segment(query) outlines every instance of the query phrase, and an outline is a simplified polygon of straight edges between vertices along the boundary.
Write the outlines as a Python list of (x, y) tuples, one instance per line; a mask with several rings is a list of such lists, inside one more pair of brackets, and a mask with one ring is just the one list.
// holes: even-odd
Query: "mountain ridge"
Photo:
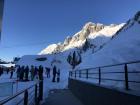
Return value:
[[(67, 36), (63, 43), (52, 44), (48, 46), (39, 53), (39, 55), (50, 54), (57, 53), (69, 50), (69, 49), (80, 48), (85, 44), (86, 39), (88, 39), (92, 40), (97, 37), (99, 36), (112, 37), (125, 23), (120, 24), (118, 25), (116, 24), (104, 25), (100, 23), (95, 23), (89, 22), (87, 23), (83, 26), (81, 30), (72, 36)], [(106, 42), (105, 40), (102, 44), (106, 43)]]

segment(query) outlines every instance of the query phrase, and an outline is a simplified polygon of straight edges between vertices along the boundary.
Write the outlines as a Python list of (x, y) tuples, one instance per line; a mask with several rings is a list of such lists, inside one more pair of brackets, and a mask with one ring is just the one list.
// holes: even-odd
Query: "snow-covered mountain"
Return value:
[(112, 36), (124, 25), (124, 23), (117, 25), (113, 24), (109, 25), (109, 26), (98, 23), (97, 24), (90, 22), (89, 22), (85, 24), (81, 31), (80, 31), (73, 36), (72, 37), (68, 36), (63, 43), (54, 44), (50, 45), (39, 53), (39, 55), (45, 54), (49, 54), (62, 52), (70, 49), (76, 48), (80, 48), (85, 44), (86, 40), (87, 39), (88, 39), (88, 43), (89, 41), (91, 47), (94, 47), (95, 52), (97, 50), (108, 41), (109, 41)]
[[(138, 12), (132, 19), (128, 20), (124, 26), (113, 36), (112, 35), (112, 39), (100, 50), (96, 53), (92, 54), (89, 53), (91, 52), (87, 52), (84, 54), (83, 55), (82, 61), (83, 61), (79, 66), (78, 68), (83, 68), (94, 67), (106, 65), (113, 64), (117, 64), (117, 63), (133, 61), (140, 60), (140, 26), (140, 12)], [(90, 62), (89, 60), (90, 58)]]

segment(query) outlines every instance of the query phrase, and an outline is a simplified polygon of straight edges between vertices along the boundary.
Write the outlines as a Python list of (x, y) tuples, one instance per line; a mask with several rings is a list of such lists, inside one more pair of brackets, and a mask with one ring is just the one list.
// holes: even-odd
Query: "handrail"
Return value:
[[(72, 71), (69, 72), (69, 77), (75, 77), (75, 80), (78, 76), (80, 78), (84, 78), (88, 79), (89, 78), (93, 79), (97, 79), (100, 86), (102, 80), (115, 81), (120, 81), (125, 82), (125, 89), (127, 90), (131, 89), (129, 87), (129, 82), (134, 83), (138, 83), (139, 85), (140, 81), (136, 80), (129, 80), (128, 74), (130, 73), (131, 74), (136, 73), (140, 73), (140, 71), (128, 71), (128, 65), (131, 64), (135, 64), (140, 63), (140, 61), (130, 61), (132, 62), (128, 62), (116, 64), (103, 66), (91, 68), (83, 69)], [(122, 79), (117, 79), (102, 77), (102, 74), (117, 74), (119, 73), (124, 75), (124, 78)], [(107, 68), (108, 66), (108, 68), (110, 67), (119, 66), (122, 65), (123, 67), (123, 71), (117, 71), (119, 72), (113, 71), (107, 71), (109, 72), (103, 71), (102, 73), (102, 69), (106, 67)], [(96, 72), (89, 72), (89, 71), (93, 70), (91, 71), (98, 71)], [(84, 73), (81, 72), (84, 71)], [(94, 70), (95, 69), (97, 70)], [(97, 77), (94, 77), (95, 76)]]
[(78, 69), (78, 71), (81, 70), (86, 70), (89, 69), (87, 70), (100, 68), (110, 67), (117, 66), (121, 65), (128, 64), (140, 63), (140, 60), (136, 61), (125, 62), (116, 64), (101, 66), (99, 66), (91, 68)]
[(35, 84), (19, 92), (14, 95), (9, 97), (6, 99), (2, 100), (2, 102), (0, 102), (0, 105), (3, 104), (4, 104), (11, 100), (12, 99), (13, 99), (18, 96), (25, 92), (25, 91), (30, 89), (35, 86)]
[(7, 82), (0, 82), (0, 84), (12, 83), (17, 83), (14, 81), (9, 82), (11, 81), (9, 81)]
[[(21, 92), (18, 92), (14, 95), (7, 98), (1, 101), (0, 100), (0, 105), (2, 105), (10, 101), (20, 95), (24, 93), (25, 93), (30, 89), (34, 87), (37, 88), (36, 86), (41, 83), (43, 83), (43, 81), (39, 80), (41, 81), (39, 81), (36, 83), (25, 89), (20, 91)], [(23, 100), (26, 98), (24, 95)], [(37, 92), (37, 89), (34, 90)], [(38, 93), (34, 93), (36, 94)], [(39, 86), (39, 88), (40, 88), (40, 87)], [(42, 88), (43, 88), (43, 87), (42, 86)], [(29, 93), (27, 93), (27, 94), (28, 94)], [(35, 96), (36, 96), (37, 95), (35, 95)], [(21, 100), (20, 99), (20, 101), (21, 101)]]

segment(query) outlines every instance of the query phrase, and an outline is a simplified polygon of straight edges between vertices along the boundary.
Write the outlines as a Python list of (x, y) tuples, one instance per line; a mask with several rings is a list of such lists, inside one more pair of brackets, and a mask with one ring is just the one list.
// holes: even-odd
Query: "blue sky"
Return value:
[(140, 10), (140, 0), (5, 0), (5, 4), (3, 22), (2, 35), (2, 39), (0, 45), (0, 58), (7, 60), (11, 60), (14, 56), (18, 56), (36, 54), (39, 52), (44, 48), (50, 44), (55, 43), (62, 42), (68, 35), (71, 36), (82, 28), (85, 23), (91, 21), (91, 22), (107, 24), (111, 24), (113, 23), (118, 24), (124, 22), (125, 22), (130, 18), (139, 10)]

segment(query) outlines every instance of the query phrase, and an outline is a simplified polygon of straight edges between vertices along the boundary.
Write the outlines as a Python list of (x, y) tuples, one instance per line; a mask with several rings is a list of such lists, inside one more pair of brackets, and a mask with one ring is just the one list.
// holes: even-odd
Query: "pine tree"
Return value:
[(82, 62), (81, 56), (79, 52), (74, 51), (72, 55), (71, 52), (68, 56), (67, 60), (68, 62), (72, 67), (72, 69), (73, 69)]
[(85, 52), (90, 48), (90, 44), (86, 38), (85, 44), (83, 46), (83, 51)]

